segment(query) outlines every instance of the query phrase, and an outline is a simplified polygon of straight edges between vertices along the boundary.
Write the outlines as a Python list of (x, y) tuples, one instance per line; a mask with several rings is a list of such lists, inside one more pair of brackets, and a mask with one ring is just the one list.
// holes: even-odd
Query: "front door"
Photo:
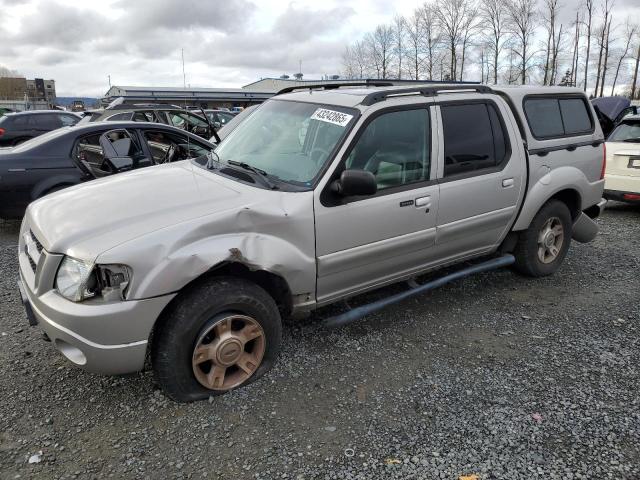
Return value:
[(408, 275), (432, 261), (431, 251), (436, 239), (436, 221), (439, 199), (439, 189), (435, 179), (436, 165), (431, 159), (435, 157), (432, 137), (433, 113), (426, 103), (392, 110), (381, 110), (368, 117), (344, 157), (335, 174), (345, 169), (363, 169), (371, 172), (376, 176), (378, 190), (376, 194), (364, 197), (340, 198), (329, 192), (328, 185), (315, 199), (317, 270), (317, 299), (321, 303)]
[(504, 107), (492, 101), (467, 101), (449, 102), (439, 105), (439, 110), (443, 134), (443, 153), (439, 170), (440, 186), (440, 203), (437, 222), (437, 248), (439, 260), (444, 263), (452, 260), (475, 255), (491, 250), (502, 240), (517, 213), (517, 206), (523, 193), (526, 167), (522, 149), (510, 143), (509, 138), (518, 139), (519, 135), (515, 128), (501, 112)]

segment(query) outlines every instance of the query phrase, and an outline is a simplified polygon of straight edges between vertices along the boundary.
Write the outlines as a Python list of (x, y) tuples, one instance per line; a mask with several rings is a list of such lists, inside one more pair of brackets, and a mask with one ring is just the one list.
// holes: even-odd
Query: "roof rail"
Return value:
[(352, 87), (369, 86), (384, 87), (393, 86), (393, 83), (389, 81), (367, 81), (351, 82), (320, 83), (287, 87), (277, 92), (276, 95), (279, 95), (292, 92), (298, 90), (315, 89), (319, 89), (321, 88), (325, 90), (337, 89), (343, 87)]
[(436, 96), (439, 92), (454, 91), (475, 91), (479, 93), (492, 93), (493, 91), (489, 86), (477, 84), (457, 84), (453, 85), (425, 85), (413, 87), (405, 87), (374, 92), (366, 95), (360, 103), (365, 106), (369, 106), (386, 99), (389, 97), (416, 94), (426, 96)]

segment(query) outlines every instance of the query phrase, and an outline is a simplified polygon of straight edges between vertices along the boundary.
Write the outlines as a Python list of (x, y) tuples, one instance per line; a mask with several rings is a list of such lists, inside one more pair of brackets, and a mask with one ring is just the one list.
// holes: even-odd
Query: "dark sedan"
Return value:
[(52, 192), (90, 180), (133, 169), (202, 156), (214, 149), (215, 145), (193, 134), (171, 126), (154, 123), (126, 122), (99, 122), (58, 129), (11, 148), (0, 148), (0, 218), (20, 218), (30, 202)]
[(53, 110), (44, 110), (40, 111), (29, 111), (13, 113), (8, 113), (0, 117), (0, 146), (14, 146), (33, 138), (61, 127), (74, 125), (80, 121), (81, 117), (75, 113)]

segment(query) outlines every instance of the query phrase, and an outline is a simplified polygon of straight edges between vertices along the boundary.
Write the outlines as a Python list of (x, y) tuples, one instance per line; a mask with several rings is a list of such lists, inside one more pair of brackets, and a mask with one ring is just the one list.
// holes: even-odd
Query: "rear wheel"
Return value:
[(564, 260), (571, 242), (572, 232), (572, 223), (570, 211), (564, 202), (556, 200), (550, 200), (541, 208), (532, 221), (528, 229), (521, 233), (514, 253), (516, 260), (515, 268), (523, 274), (535, 277), (550, 275), (556, 272)]
[(158, 384), (169, 397), (177, 401), (192, 401), (223, 393), (248, 384), (263, 376), (272, 366), (280, 350), (281, 336), (281, 320), (275, 301), (261, 287), (243, 279), (223, 277), (210, 280), (181, 294), (160, 321), (154, 334), (151, 356), (154, 373)]

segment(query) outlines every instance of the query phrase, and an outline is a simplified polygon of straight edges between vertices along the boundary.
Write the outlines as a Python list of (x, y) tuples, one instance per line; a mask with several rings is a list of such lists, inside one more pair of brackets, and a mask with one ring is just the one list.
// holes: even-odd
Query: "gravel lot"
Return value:
[(640, 342), (640, 208), (613, 203), (599, 221), (602, 234), (589, 245), (574, 244), (561, 271), (554, 277), (536, 280), (523, 278), (507, 270), (470, 278), (390, 308), (340, 330), (325, 331), (317, 317), (285, 326), (284, 351), (271, 373), (247, 388), (197, 404), (174, 404), (158, 391), (149, 372), (126, 377), (99, 377), (72, 367), (26, 321), (15, 284), (17, 273), (16, 250), (18, 223), (0, 222), (0, 478), (68, 478), (375, 479), (379, 478), (450, 479), (475, 475), (480, 479), (637, 479), (640, 475), (640, 402), (638, 398)]

